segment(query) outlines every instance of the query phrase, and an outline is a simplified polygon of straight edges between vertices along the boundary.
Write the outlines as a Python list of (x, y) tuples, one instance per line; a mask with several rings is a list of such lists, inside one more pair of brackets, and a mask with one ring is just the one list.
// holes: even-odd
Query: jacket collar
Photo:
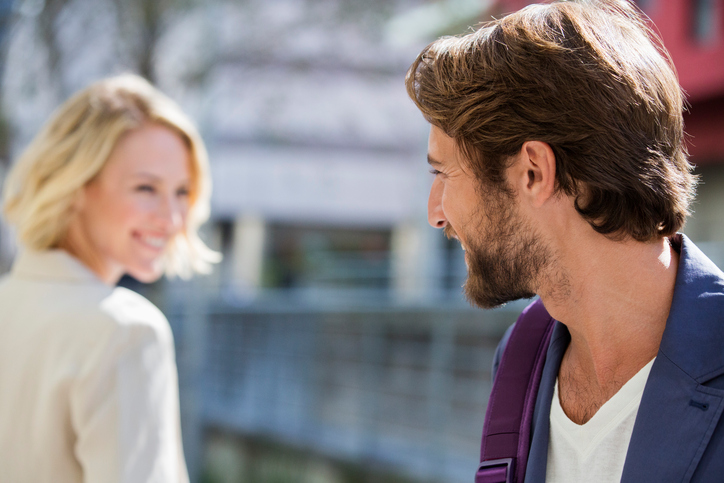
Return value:
[[(627, 455), (621, 482), (656, 481), (690, 481), (724, 409), (724, 391), (703, 385), (708, 381), (724, 373), (724, 351), (721, 344), (724, 339), (724, 274), (683, 234), (670, 239), (680, 255), (673, 300), (657, 358), (653, 366), (643, 394)], [(550, 410), (554, 386), (562, 358), (571, 337), (563, 324), (557, 323), (548, 352), (534, 415), (531, 449), (525, 479), (526, 483), (545, 481), (547, 461)]]
[(724, 409), (724, 390), (707, 386), (707, 382), (724, 373), (724, 274), (686, 237), (682, 235), (671, 240), (675, 248), (680, 248), (680, 258), (672, 304), (657, 358), (653, 366), (643, 394), (629, 447), (621, 482), (656, 481), (678, 481), (687, 482), (692, 479)]
[(52, 249), (39, 251), (24, 249), (18, 254), (11, 271), (12, 276), (21, 279), (27, 279), (39, 281), (54, 281), (67, 283), (96, 284), (106, 285), (92, 271), (76, 258), (65, 251), (60, 249)]
[(724, 373), (724, 351), (721, 344), (724, 339), (724, 273), (712, 262), (683, 234), (671, 240), (675, 247), (680, 249), (680, 258), (671, 308), (659, 351), (697, 382), (702, 383)]

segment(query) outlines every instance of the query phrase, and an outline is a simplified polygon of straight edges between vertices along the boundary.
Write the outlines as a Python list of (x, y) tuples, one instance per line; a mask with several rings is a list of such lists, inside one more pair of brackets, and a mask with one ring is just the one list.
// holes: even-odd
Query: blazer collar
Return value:
[(629, 447), (621, 482), (656, 481), (678, 481), (687, 482), (691, 480), (724, 410), (724, 390), (706, 386), (707, 382), (724, 373), (724, 351), (721, 344), (724, 339), (724, 274), (686, 237), (681, 235), (671, 240), (675, 247), (680, 249), (680, 258), (672, 304), (657, 358), (653, 366), (643, 394)]
[[(673, 300), (657, 358), (649, 376), (639, 409), (622, 476), (622, 482), (655, 481), (689, 481), (724, 410), (724, 391), (702, 385), (724, 372), (724, 353), (721, 342), (724, 338), (724, 274), (684, 235), (678, 235), (670, 240), (680, 255)], [(554, 385), (563, 356), (570, 340), (568, 329), (557, 322), (548, 351), (535, 410), (530, 452), (525, 479), (526, 483), (545, 482), (549, 436), (549, 417)]]
[(76, 258), (61, 249), (54, 249), (38, 251), (25, 249), (18, 254), (11, 271), (13, 277), (41, 281), (55, 281), (67, 283), (98, 284), (106, 285), (92, 271)]
[(715, 265), (683, 234), (671, 240), (675, 247), (680, 249), (680, 258), (671, 308), (659, 351), (697, 382), (702, 383), (724, 373), (724, 351), (721, 344), (724, 339), (724, 273)]

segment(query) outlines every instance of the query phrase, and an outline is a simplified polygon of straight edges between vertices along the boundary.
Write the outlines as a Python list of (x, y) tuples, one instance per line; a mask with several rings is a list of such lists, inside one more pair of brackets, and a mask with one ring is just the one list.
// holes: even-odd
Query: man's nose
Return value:
[(428, 221), (431, 226), (435, 228), (445, 228), (447, 222), (442, 208), (442, 204), (443, 182), (436, 177), (431, 187), (428, 202)]

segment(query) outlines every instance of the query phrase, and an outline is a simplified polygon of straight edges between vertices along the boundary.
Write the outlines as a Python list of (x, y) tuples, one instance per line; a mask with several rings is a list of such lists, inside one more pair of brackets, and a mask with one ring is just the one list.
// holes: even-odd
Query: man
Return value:
[(442, 38), (428, 46), (411, 66), (406, 81), (408, 92), (431, 125), (428, 159), (435, 176), (428, 203), (429, 222), (463, 244), (469, 272), (464, 292), (471, 302), (485, 309), (537, 294), (556, 323), (548, 350), (534, 412), (525, 482), (639, 482), (724, 481), (724, 423), (720, 418), (724, 404), (724, 274), (678, 231), (683, 226), (696, 184), (684, 145), (682, 93), (667, 55), (634, 6), (619, 0), (557, 3), (531, 6), (458, 38)]

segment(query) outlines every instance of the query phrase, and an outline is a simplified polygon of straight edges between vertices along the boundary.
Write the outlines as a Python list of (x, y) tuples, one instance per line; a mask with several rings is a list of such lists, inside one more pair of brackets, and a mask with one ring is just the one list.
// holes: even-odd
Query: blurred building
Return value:
[[(497, 338), (511, 320), (510, 314), (492, 318), (486, 327), (476, 323), (480, 316), (465, 305), (460, 290), (465, 271), (461, 249), (426, 224), (426, 198), (431, 178), (425, 160), (428, 127), (404, 91), (404, 72), (422, 47), (438, 35), (460, 31), (483, 14), (489, 3), (476, 0), (423, 1), (277, 0), (156, 2), (151, 0), (58, 0), (17, 2), (3, 85), (4, 114), (11, 128), (15, 158), (60, 101), (97, 78), (129, 70), (146, 74), (196, 119), (209, 148), (214, 186), (212, 219), (204, 234), (226, 257), (212, 276), (189, 283), (172, 282), (134, 288), (143, 291), (168, 313), (177, 343), (185, 450), (192, 478), (221, 474), (222, 481), (233, 481), (235, 473), (213, 467), (230, 445), (211, 445), (208, 434), (225, 433), (246, 441), (262, 439), (359, 468), (380, 468), (418, 480), (463, 481), (475, 470), (478, 437), (489, 387), (488, 369)], [(307, 481), (298, 474), (273, 481)], [(266, 461), (256, 448), (252, 460)], [(351, 481), (344, 476), (322, 481)], [(244, 455), (231, 456), (238, 466)]]
[[(209, 317), (207, 381), (207, 421), (216, 428), (233, 428), (241, 435), (261, 435), (348, 461), (364, 461), (366, 465), (389, 465), (421, 481), (467, 481), (474, 471), (478, 437), (490, 384), (487, 370), (495, 342), (518, 308), (484, 314), (465, 309), (458, 290), (465, 271), (458, 249), (425, 225), (425, 202), (429, 180), (421, 170), (427, 128), (401, 88), (405, 69), (425, 42), (441, 34), (459, 32), (490, 14), (500, 15), (532, 2), (493, 2), (435, 2), (413, 6), (389, 17), (385, 25), (398, 27), (394, 34), (369, 36), (362, 55), (358, 36), (347, 46), (348, 27), (327, 27), (324, 35), (336, 40), (308, 50), (282, 47), (262, 62), (255, 55), (233, 56), (221, 63), (221, 78), (227, 79), (217, 91), (224, 122), (214, 149), (216, 187), (215, 210), (221, 221), (220, 237), (230, 260), (221, 276), (225, 308)], [(702, 180), (695, 212), (685, 231), (721, 266), (724, 262), (724, 144), (724, 69), (721, 2), (648, 0), (639, 3), (655, 24), (673, 58), (690, 104), (686, 117), (691, 157)], [(413, 23), (415, 34), (401, 35)]]
[[(422, 2), (395, 2), (383, 6), (351, 7), (352, 2), (319, 2), (302, 9), (297, 2), (259, 3), (253, 19), (242, 9), (227, 7), (218, 16), (214, 72), (208, 83), (207, 132), (212, 148), (214, 183), (213, 213), (220, 226), (220, 242), (228, 258), (218, 280), (226, 295), (243, 303), (274, 290), (294, 291), (298, 295), (339, 302), (351, 288), (356, 298), (365, 291), (370, 297), (408, 302), (439, 298), (447, 279), (460, 278), (463, 263), (445, 264), (447, 244), (426, 223), (426, 194), (431, 180), (424, 162), (427, 126), (404, 91), (404, 73), (425, 41), (399, 34), (407, 14), (421, 11)], [(482, 4), (471, 11), (478, 15), (482, 10)], [(457, 1), (460, 6), (480, 3)]]
[[(344, 13), (330, 14), (330, 1), (317, 8), (335, 21), (300, 22), (310, 11), (298, 10), (296, 19), (285, 2), (259, 9), (258, 14), (266, 19), (262, 35), (241, 26), (247, 12), (217, 14), (219, 35), (216, 44), (209, 131), (214, 162), (214, 213), (222, 223), (222, 242), (229, 257), (221, 281), (230, 295), (248, 299), (264, 288), (311, 290), (318, 294), (326, 289), (359, 288), (402, 302), (437, 300), (451, 288), (456, 298), (464, 267), (455, 244), (447, 244), (426, 225), (425, 202), (429, 180), (422, 165), (427, 127), (404, 92), (402, 81), (407, 66), (426, 41), (441, 34), (460, 31), (487, 15), (511, 11), (533, 2), (516, 0), (476, 1), (398, 2), (386, 16), (370, 17), (367, 24), (351, 16), (344, 22)], [(715, 0), (639, 0), (638, 5), (648, 14), (673, 58), (690, 105), (685, 118), (692, 160), (702, 178), (695, 213), (685, 230), (721, 265), (724, 256), (718, 247), (724, 236), (724, 211), (719, 208), (724, 191), (724, 115), (724, 5)], [(280, 35), (291, 25), (294, 34)]]

